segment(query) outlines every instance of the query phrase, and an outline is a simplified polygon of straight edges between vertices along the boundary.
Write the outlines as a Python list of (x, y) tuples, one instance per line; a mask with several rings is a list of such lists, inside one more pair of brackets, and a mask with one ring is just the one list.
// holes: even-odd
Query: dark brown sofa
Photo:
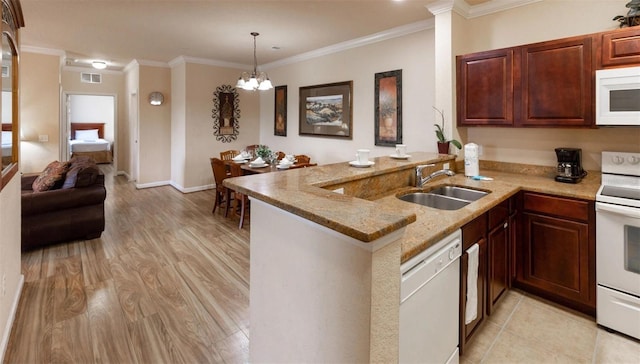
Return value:
[[(73, 158), (68, 165), (68, 171), (63, 176), (62, 180), (49, 190), (40, 192), (34, 192), (32, 186), (38, 175), (22, 176), (22, 251), (60, 242), (99, 238), (105, 226), (104, 205), (106, 194), (106, 189), (104, 185), (104, 176), (99, 170), (93, 161), (86, 158)], [(66, 177), (66, 187), (61, 188)]]

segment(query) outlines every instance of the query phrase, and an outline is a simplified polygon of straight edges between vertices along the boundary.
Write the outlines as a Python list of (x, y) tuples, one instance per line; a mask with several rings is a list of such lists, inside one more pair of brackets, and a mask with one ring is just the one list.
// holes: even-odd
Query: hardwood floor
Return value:
[(238, 218), (224, 218), (222, 208), (211, 214), (214, 190), (183, 194), (168, 186), (138, 190), (122, 176), (114, 176), (110, 166), (101, 166), (106, 177), (107, 197), (105, 206), (106, 228), (101, 238), (62, 244), (23, 253), (22, 264), (25, 283), (5, 357), (5, 363), (54, 363), (63, 362), (86, 363), (108, 362), (115, 363), (239, 363), (248, 362), (249, 305), (249, 226), (238, 230)]

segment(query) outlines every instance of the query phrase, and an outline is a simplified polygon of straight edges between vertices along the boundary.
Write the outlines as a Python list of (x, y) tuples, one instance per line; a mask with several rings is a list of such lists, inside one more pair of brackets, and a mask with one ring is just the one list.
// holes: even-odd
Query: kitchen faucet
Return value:
[(432, 173), (426, 177), (422, 177), (422, 170), (427, 167), (434, 167), (436, 164), (429, 164), (425, 165), (420, 165), (416, 166), (416, 178), (415, 187), (421, 187), (428, 182), (434, 178), (442, 175), (446, 175), (450, 177), (456, 175), (452, 170), (446, 169), (439, 170)]

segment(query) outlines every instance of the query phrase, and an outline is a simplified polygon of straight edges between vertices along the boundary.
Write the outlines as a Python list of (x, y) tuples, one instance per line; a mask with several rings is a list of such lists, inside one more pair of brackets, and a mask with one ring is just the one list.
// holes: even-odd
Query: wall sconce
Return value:
[(162, 93), (160, 92), (153, 92), (149, 94), (149, 103), (154, 106), (158, 106), (163, 104), (162, 103), (164, 102), (164, 97)]

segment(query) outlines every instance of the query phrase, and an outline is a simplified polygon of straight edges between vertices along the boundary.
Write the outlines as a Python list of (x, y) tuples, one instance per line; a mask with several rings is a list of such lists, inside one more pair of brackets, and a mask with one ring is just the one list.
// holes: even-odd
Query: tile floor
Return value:
[(473, 340), (464, 356), (460, 357), (460, 363), (466, 364), (483, 363), (640, 363), (640, 341), (615, 333), (610, 333), (597, 326), (593, 318), (557, 305), (518, 290), (513, 289), (509, 291), (500, 304), (497, 311), (489, 318)]

